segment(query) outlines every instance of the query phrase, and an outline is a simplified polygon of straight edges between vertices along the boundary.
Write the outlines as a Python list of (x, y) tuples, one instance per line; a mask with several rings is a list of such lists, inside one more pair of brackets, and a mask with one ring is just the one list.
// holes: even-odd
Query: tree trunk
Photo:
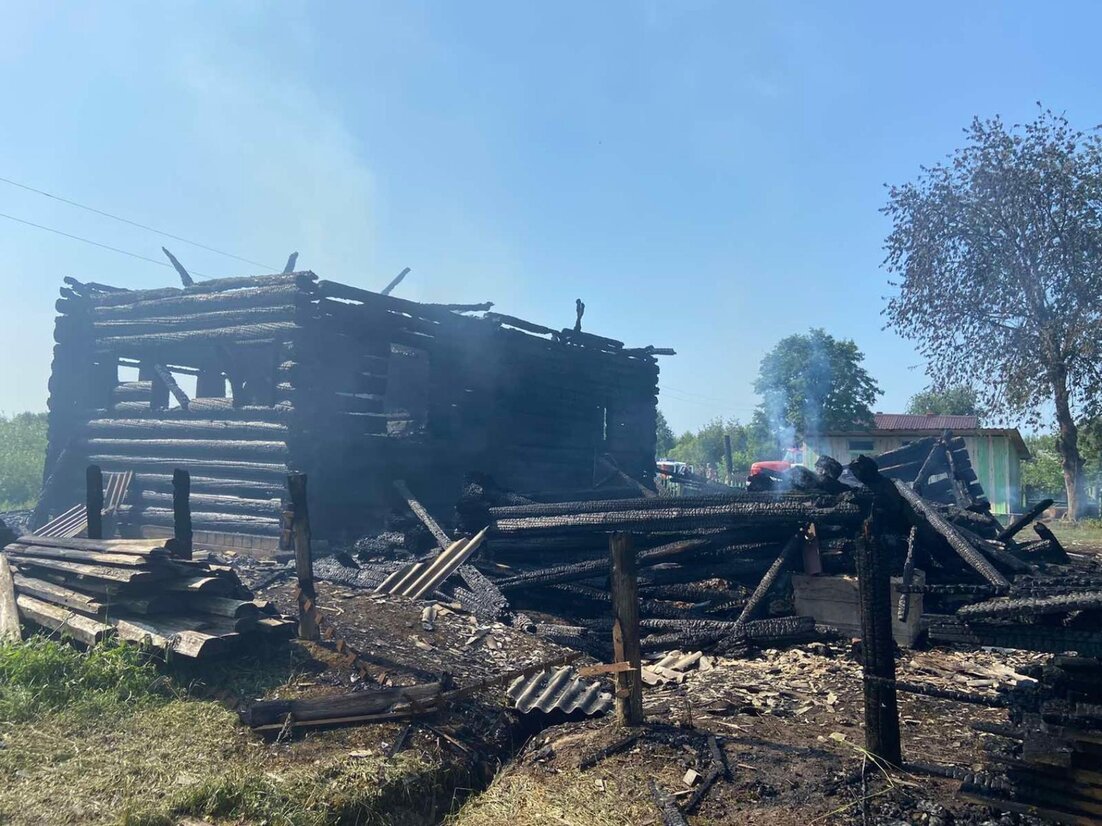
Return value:
[(1068, 500), (1068, 517), (1077, 520), (1082, 514), (1082, 510), (1086, 503), (1083, 475), (1083, 464), (1078, 448), (1078, 431), (1071, 412), (1067, 384), (1067, 370), (1062, 366), (1056, 366), (1051, 374), (1058, 427), (1056, 446), (1061, 462)]

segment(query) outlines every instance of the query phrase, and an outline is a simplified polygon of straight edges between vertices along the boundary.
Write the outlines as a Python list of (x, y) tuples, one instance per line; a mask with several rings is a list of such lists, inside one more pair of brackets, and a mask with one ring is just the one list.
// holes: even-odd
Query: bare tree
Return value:
[(1085, 502), (1076, 419), (1097, 414), (1102, 374), (1102, 146), (1096, 130), (1088, 134), (1072, 128), (1065, 116), (1042, 110), (1032, 123), (1008, 128), (1000, 119), (976, 120), (965, 131), (967, 142), (945, 163), (923, 169), (916, 181), (892, 188), (884, 212), (894, 224), (886, 243), (886, 267), (899, 278), (891, 283), (899, 292), (887, 302), (887, 318), (902, 335), (917, 341), (933, 379), (946, 385), (969, 384), (977, 389), (988, 414), (1005, 419), (1015, 415), (1037, 424), (1054, 409), (1058, 428), (1057, 443), (1072, 517), (1078, 516)]

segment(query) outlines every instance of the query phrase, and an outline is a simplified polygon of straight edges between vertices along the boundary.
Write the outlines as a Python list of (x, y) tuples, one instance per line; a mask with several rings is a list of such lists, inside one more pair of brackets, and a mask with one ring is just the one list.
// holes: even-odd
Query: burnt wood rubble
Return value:
[[(191, 283), (179, 288), (131, 291), (67, 279), (59, 300), (49, 401), (49, 444), (41, 498), (27, 528), (9, 535), (0, 566), (0, 632), (19, 633), (12, 616), (90, 643), (111, 635), (195, 658), (227, 653), (254, 634), (326, 639), (319, 584), (339, 583), (381, 600), (414, 601), (431, 624), (438, 603), (545, 638), (598, 660), (586, 673), (613, 680), (617, 723), (636, 730), (643, 722), (642, 662), (670, 651), (746, 656), (761, 648), (859, 634), (867, 750), (890, 764), (906, 766), (907, 744), (899, 729), (897, 693), (915, 692), (967, 703), (977, 698), (895, 679), (897, 626), (912, 627), (931, 642), (1027, 649), (1056, 655), (1031, 686), (998, 697), (1014, 724), (999, 730), (1008, 743), (988, 771), (961, 777), (965, 795), (995, 805), (1078, 824), (1102, 812), (1097, 764), (1102, 734), (1102, 569), (1062, 545), (1040, 520), (1050, 501), (1004, 526), (993, 516), (962, 439), (947, 432), (878, 456), (759, 474), (738, 489), (686, 475), (678, 479), (691, 494), (672, 495), (655, 487), (655, 428), (660, 348), (635, 348), (582, 330), (582, 301), (573, 326), (557, 330), (492, 311), (492, 304), (432, 305), (399, 298), (374, 292), (292, 272)], [(416, 717), (468, 695), (437, 682), (409, 691), (256, 703), (242, 717), (259, 730)], [(276, 557), (298, 581), (298, 622), (253, 597), (218, 553), (230, 549), (243, 556)], [(800, 609), (799, 582), (856, 582), (853, 626), (835, 627)], [(728, 770), (712, 737), (708, 775), (685, 807), (652, 783), (652, 794), (665, 822), (678, 823)], [(535, 678), (550, 661), (490, 681)]]

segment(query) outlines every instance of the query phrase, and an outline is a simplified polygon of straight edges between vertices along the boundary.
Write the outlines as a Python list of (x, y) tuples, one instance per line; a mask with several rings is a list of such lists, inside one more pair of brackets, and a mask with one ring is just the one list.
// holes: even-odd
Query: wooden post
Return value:
[(727, 484), (731, 485), (734, 481), (732, 446), (730, 434), (724, 434), (724, 457), (726, 466), (727, 480)]
[(614, 662), (629, 662), (633, 670), (616, 673), (615, 709), (617, 725), (637, 726), (643, 723), (640, 637), (639, 626), (639, 606), (637, 584), (637, 563), (631, 533), (616, 532), (610, 537)]
[(173, 472), (172, 482), (173, 490), (173, 517), (174, 535), (173, 550), (174, 554), (184, 559), (191, 559), (193, 550), (193, 535), (190, 505), (190, 476), (187, 470), (176, 468)]
[(103, 480), (101, 468), (97, 465), (89, 465), (86, 470), (86, 517), (87, 525), (86, 534), (89, 539), (103, 539), (102, 513), (104, 503)]
[(859, 599), (861, 615), (865, 737), (866, 750), (897, 767), (901, 762), (901, 747), (895, 677), (894, 642), (892, 634), (892, 615), (889, 562), (876, 534), (876, 518), (871, 514), (864, 523), (856, 544), (856, 564), (859, 583)]
[(316, 610), (316, 594), (313, 575), (309, 519), (307, 505), (307, 478), (305, 474), (297, 473), (288, 476), (288, 486), (293, 512), (292, 529), (298, 585), (299, 625), (299, 638), (306, 640), (316, 640), (320, 638)]

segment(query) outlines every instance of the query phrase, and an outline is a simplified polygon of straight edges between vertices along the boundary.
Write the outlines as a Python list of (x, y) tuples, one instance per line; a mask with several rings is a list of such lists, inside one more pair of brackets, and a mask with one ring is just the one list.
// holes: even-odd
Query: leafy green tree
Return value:
[(1024, 439), (1032, 457), (1030, 461), (1021, 464), (1021, 483), (1023, 487), (1029, 487), (1044, 495), (1055, 496), (1064, 488), (1063, 475), (1059, 454), (1056, 447), (1056, 436), (1051, 434), (1029, 436)]
[(754, 389), (763, 399), (754, 417), (760, 427), (765, 426), (779, 445), (788, 446), (797, 443), (809, 434), (871, 425), (873, 420), (871, 407), (880, 393), (878, 385), (862, 366), (864, 356), (852, 340), (834, 338), (821, 329), (812, 329), (806, 334), (795, 334), (782, 339), (762, 360)]
[(1082, 513), (1084, 486), (1077, 420), (1098, 414), (1102, 397), (1102, 178), (1102, 138), (1096, 130), (1089, 135), (1072, 128), (1064, 116), (1041, 110), (1034, 121), (1009, 128), (1000, 119), (974, 120), (966, 132), (966, 141), (949, 162), (923, 169), (914, 182), (892, 187), (883, 212), (892, 220), (885, 265), (897, 278), (898, 293), (889, 300), (886, 313), (890, 324), (902, 335), (916, 341), (934, 380), (944, 386), (982, 382), (981, 402), (990, 416), (1025, 417), (1035, 425), (1054, 407), (1058, 432), (1056, 444), (1072, 517)]
[(921, 415), (932, 413), (939, 415), (972, 415), (983, 418), (976, 391), (968, 385), (955, 385), (941, 389), (928, 388), (912, 396), (907, 407), (907, 413)]
[(32, 507), (40, 490), (46, 450), (47, 418), (45, 413), (21, 413), (10, 417), (0, 414), (0, 511)]
[(677, 440), (674, 446), (668, 453), (668, 458), (685, 462), (699, 468), (711, 463), (718, 468), (725, 468), (725, 453), (724, 436), (731, 437), (733, 471), (735, 475), (747, 472), (751, 462), (779, 457), (776, 446), (770, 441), (769, 434), (752, 425), (744, 425), (734, 419), (728, 420), (716, 418), (696, 432), (684, 432)]
[(676, 438), (665, 417), (661, 410), (658, 410), (656, 416), (656, 456), (659, 458), (665, 458), (676, 442)]

